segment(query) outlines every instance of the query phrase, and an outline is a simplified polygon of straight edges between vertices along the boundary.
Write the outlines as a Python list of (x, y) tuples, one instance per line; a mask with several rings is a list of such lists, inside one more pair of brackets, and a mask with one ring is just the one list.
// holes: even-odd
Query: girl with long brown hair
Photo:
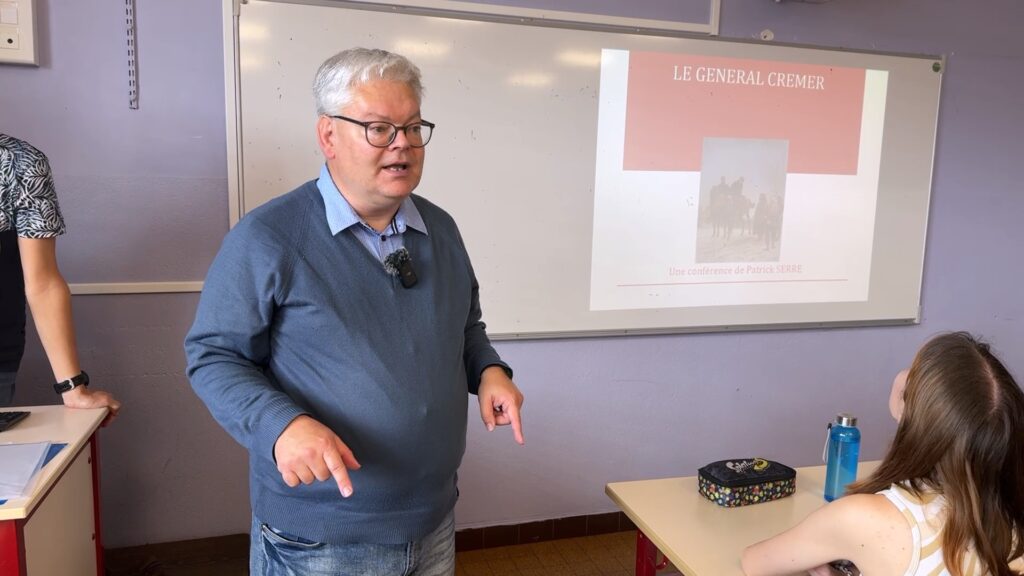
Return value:
[(1024, 416), (1024, 394), (1002, 363), (992, 353), (988, 346), (962, 331), (934, 337), (919, 350), (909, 370), (898, 374), (891, 389), (890, 411), (900, 424), (888, 453), (873, 475), (848, 487), (847, 495), (813, 513), (792, 529), (745, 549), (741, 562), (747, 576), (763, 576), (809, 572), (816, 575), (862, 573), (866, 576), (894, 575), (1017, 576), (1024, 574)]

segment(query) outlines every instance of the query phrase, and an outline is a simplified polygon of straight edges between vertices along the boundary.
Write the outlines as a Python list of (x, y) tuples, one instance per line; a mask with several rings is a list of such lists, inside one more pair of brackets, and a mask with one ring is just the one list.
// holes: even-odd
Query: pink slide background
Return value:
[[(643, 52), (630, 52), (623, 170), (700, 171), (702, 140), (706, 137), (775, 139), (789, 140), (789, 163), (786, 173), (857, 174), (857, 168), (865, 79), (865, 70), (791, 63)], [(729, 68), (759, 72), (763, 85), (746, 85), (673, 80), (675, 67), (682, 73), (683, 66)], [(815, 90), (767, 86), (768, 75), (773, 72), (824, 76), (823, 90)]]

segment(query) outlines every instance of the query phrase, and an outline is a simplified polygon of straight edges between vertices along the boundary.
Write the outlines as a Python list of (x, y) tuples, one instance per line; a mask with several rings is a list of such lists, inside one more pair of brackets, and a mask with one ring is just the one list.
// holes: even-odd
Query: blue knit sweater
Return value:
[[(429, 234), (408, 230), (403, 239), (414, 263), (419, 282), (407, 290), (347, 231), (332, 237), (326, 220), (324, 202), (313, 181), (252, 211), (227, 236), (206, 278), (194, 325), (184, 341), (192, 386), (219, 423), (250, 452), (250, 495), (255, 516), (278, 529), (319, 542), (403, 543), (429, 534), (452, 508), (457, 498), (456, 472), (464, 452), (468, 393), (476, 393), (482, 369), (490, 365), (504, 365), (488, 341), (479, 306), (478, 287), (467, 253), (454, 221), (448, 214), (422, 197), (412, 196)], [(273, 459), (273, 446), (284, 428), (299, 414), (308, 414), (332, 429), (352, 449), (363, 468), (350, 472), (355, 494), (344, 500), (332, 480), (290, 488), (284, 483)]]

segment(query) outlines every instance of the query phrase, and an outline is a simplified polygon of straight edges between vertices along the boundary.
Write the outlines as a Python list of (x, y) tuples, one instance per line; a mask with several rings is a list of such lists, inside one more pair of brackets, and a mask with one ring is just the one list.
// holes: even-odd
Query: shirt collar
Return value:
[[(324, 201), (327, 221), (332, 235), (336, 235), (340, 232), (352, 226), (359, 224), (365, 224), (339, 190), (335, 184), (325, 163), (322, 167), (317, 183), (317, 187)], [(394, 219), (395, 227), (399, 233), (404, 233), (408, 227), (425, 234), (429, 234), (421, 215), (410, 196), (404, 199), (397, 212)]]

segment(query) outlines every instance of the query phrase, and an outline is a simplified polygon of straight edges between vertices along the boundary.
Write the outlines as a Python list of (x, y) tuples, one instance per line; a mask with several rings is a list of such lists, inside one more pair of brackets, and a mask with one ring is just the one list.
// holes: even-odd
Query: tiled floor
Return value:
[(456, 576), (630, 576), (634, 573), (636, 532), (628, 531), (595, 536), (554, 540), (536, 543), (461, 552), (457, 554)]
[[(626, 531), (586, 537), (551, 540), (537, 543), (472, 550), (457, 553), (456, 576), (631, 576), (634, 572), (636, 531)], [(124, 571), (110, 570), (112, 576), (248, 576), (246, 559), (235, 557), (184, 564), (173, 564), (152, 560)]]

